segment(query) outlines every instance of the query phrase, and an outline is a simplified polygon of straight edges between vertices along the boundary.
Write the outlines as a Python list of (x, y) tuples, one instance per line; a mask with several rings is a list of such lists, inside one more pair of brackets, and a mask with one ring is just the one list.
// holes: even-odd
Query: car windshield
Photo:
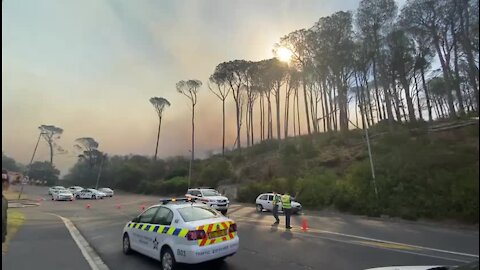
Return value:
[(219, 217), (219, 213), (212, 209), (206, 208), (207, 207), (193, 206), (187, 206), (189, 207), (181, 208), (178, 210), (180, 214), (185, 222), (189, 222), (207, 219)]
[(204, 196), (206, 197), (211, 196), (218, 196), (221, 194), (215, 190), (211, 189), (207, 189), (209, 190), (202, 190), (203, 197)]

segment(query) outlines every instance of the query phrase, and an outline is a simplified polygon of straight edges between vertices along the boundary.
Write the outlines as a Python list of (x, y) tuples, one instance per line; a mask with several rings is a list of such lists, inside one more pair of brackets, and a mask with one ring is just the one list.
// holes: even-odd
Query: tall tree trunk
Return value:
[(328, 88), (326, 80), (326, 78), (323, 83), (324, 83), (324, 88), (323, 95), (325, 111), (324, 118), (324, 123), (326, 122), (327, 127), (327, 131), (329, 132), (332, 130), (331, 126), (330, 117), (330, 113), (331, 107), (329, 110), (328, 102), (329, 100), (327, 96), (327, 92)]
[(458, 52), (457, 39), (456, 35), (454, 31), (454, 26), (452, 22), (451, 27), (451, 28), (453, 39), (454, 59), (454, 75), (455, 73), (454, 84), (455, 90), (459, 106), (459, 115), (464, 117), (465, 113), (464, 102), (462, 92), (460, 86), (460, 79), (458, 63)]
[(249, 95), (247, 92), (247, 101), (245, 113), (245, 124), (246, 128), (245, 128), (247, 144), (247, 147), (250, 147), (250, 125), (249, 121), (250, 119), (249, 115), (250, 111), (249, 109), (250, 105), (250, 100), (248, 96)]
[(289, 97), (291, 92), (290, 91), (289, 86), (290, 88), (289, 84), (287, 84), (285, 93), (285, 99), (284, 118), (284, 138), (286, 139), (288, 136), (288, 132), (289, 126), (288, 128), (289, 114)]
[(419, 91), (418, 84), (416, 76), (416, 73), (414, 69), (413, 73), (414, 72), (413, 76), (414, 80), (416, 95), (417, 102), (417, 106), (419, 117), (422, 121), (423, 119), (423, 117), (421, 105)]
[(52, 139), (49, 139), (48, 143), (50, 151), (50, 163), (53, 167), (53, 144), (51, 140)]
[(405, 92), (405, 96), (407, 104), (408, 113), (409, 121), (411, 122), (415, 122), (416, 120), (415, 115), (414, 108), (411, 95), (410, 96), (410, 91), (409, 87), (410, 87), (409, 83), (406, 77), (405, 76), (401, 76), (400, 79), (401, 82)]
[(194, 123), (195, 115), (195, 105), (192, 105), (192, 124), (191, 122), (192, 127), (192, 131), (191, 146), (191, 162), (193, 163), (195, 155), (195, 121)]
[(313, 133), (317, 133), (317, 128), (316, 121), (314, 113), (314, 109), (313, 96), (314, 95), (313, 84), (311, 84), (309, 92), (310, 104), (310, 114), (312, 121)]
[(254, 122), (253, 118), (254, 112), (254, 101), (252, 101), (252, 103), (250, 105), (250, 128), (251, 136), (250, 135), (251, 142), (252, 147), (254, 144)]
[(297, 88), (296, 93), (296, 98), (297, 120), (297, 129), (299, 137), (301, 134), (301, 130), (300, 113), (300, 108), (299, 103), (300, 105), (299, 98), (299, 92)]
[(225, 154), (225, 99), (226, 98), (222, 99), (222, 156), (226, 155)]
[(376, 66), (376, 60), (374, 57), (373, 62), (373, 66), (372, 64), (373, 70), (374, 83), (375, 91), (375, 95), (377, 107), (377, 116), (379, 120), (381, 120), (383, 119), (382, 108), (380, 102), (379, 92), (378, 88)]
[(392, 75), (392, 80), (393, 92), (394, 96), (393, 94), (395, 105), (395, 111), (396, 117), (398, 122), (402, 122), (402, 118), (400, 112), (400, 102), (398, 93), (397, 88), (395, 77), (395, 75)]
[(162, 118), (163, 117), (159, 116), (159, 122), (157, 134), (156, 146), (155, 151), (154, 159), (156, 162), (157, 158), (158, 151), (159, 139), (161, 126)]
[(445, 81), (446, 81), (447, 87), (447, 100), (449, 111), (449, 116), (452, 118), (456, 118), (456, 111), (454, 105), (453, 96), (451, 92), (452, 88), (453, 88), (451, 75), (450, 72), (450, 68), (447, 64), (443, 56), (442, 51), (440, 47), (440, 42), (438, 37), (435, 33), (434, 36), (434, 45), (436, 49), (438, 58), (439, 58), (441, 65)]
[(280, 106), (281, 88), (280, 83), (279, 85), (278, 83), (275, 97), (276, 105), (276, 118), (277, 128), (276, 126), (277, 132), (277, 136), (278, 140), (281, 140), (281, 131), (280, 114), (280, 110), (281, 110)]
[(298, 136), (297, 135), (296, 120), (296, 97), (298, 90), (299, 89), (295, 89), (293, 95), (293, 104), (292, 110), (293, 122), (293, 129), (294, 137)]
[(307, 97), (306, 81), (306, 77), (303, 71), (303, 89), (304, 95), (305, 111), (306, 115), (307, 127), (308, 135), (310, 135), (311, 134), (310, 119), (308, 106)]
[(270, 92), (268, 92), (266, 96), (267, 98), (267, 114), (268, 112), (267, 119), (268, 123), (267, 132), (267, 139), (272, 139), (273, 137), (272, 117), (271, 102), (270, 96)]
[(425, 78), (425, 71), (423, 65), (420, 69), (422, 81), (422, 84), (425, 95), (427, 105), (429, 121), (433, 121), (432, 113), (432, 109), (430, 97)]

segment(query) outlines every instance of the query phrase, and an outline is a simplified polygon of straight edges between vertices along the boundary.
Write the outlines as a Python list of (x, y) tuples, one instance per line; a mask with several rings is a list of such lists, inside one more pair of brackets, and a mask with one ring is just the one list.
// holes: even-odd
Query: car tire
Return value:
[(91, 199), (92, 199), (96, 200), (96, 196), (94, 195), (92, 195)]
[(169, 247), (166, 247), (162, 249), (162, 250), (160, 258), (161, 258), (161, 269), (164, 270), (175, 270), (176, 268), (176, 263), (174, 255), (172, 251)]
[(76, 199), (80, 199), (80, 196), (78, 195), (76, 195)]
[(220, 212), (224, 215), (226, 215), (228, 211), (229, 210), (221, 210)]
[(123, 242), (122, 249), (124, 254), (127, 255), (131, 254), (132, 253), (132, 249), (131, 249), (129, 237), (127, 233), (125, 233), (123, 237)]
[(263, 210), (263, 206), (261, 204), (257, 204), (256, 207), (256, 211), (258, 212), (262, 212)]

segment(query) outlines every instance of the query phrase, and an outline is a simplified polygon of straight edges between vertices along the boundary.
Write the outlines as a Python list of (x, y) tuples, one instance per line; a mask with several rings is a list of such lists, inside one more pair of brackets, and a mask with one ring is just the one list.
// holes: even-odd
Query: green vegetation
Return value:
[[(342, 211), (373, 216), (386, 215), (415, 220), (419, 218), (440, 219), (453, 219), (473, 223), (478, 222), (479, 205), (478, 196), (478, 125), (428, 134), (425, 124), (397, 125), (393, 133), (387, 132), (388, 125), (379, 124), (371, 128), (372, 146), (378, 195), (375, 194), (365, 140), (360, 129), (342, 133), (326, 133), (287, 139), (280, 142), (275, 140), (263, 142), (250, 147), (225, 153), (225, 157), (217, 156), (195, 161), (192, 170), (192, 186), (202, 185), (216, 187), (220, 184), (239, 184), (238, 201), (252, 203), (260, 193), (269, 191), (288, 192), (309, 209), (335, 208)], [(99, 184), (134, 192), (163, 195), (183, 195), (188, 185), (188, 159), (180, 157), (154, 161), (149, 158), (141, 156), (116, 157), (108, 158)], [(91, 171), (81, 159), (67, 177), (73, 183), (86, 186), (95, 184), (98, 169)]]

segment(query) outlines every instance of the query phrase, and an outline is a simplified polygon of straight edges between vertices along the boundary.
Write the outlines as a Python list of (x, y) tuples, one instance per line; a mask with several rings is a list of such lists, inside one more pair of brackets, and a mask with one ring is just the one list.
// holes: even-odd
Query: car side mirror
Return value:
[(138, 222), (140, 218), (138, 217), (136, 217), (132, 219), (132, 222), (136, 222), (137, 223)]

